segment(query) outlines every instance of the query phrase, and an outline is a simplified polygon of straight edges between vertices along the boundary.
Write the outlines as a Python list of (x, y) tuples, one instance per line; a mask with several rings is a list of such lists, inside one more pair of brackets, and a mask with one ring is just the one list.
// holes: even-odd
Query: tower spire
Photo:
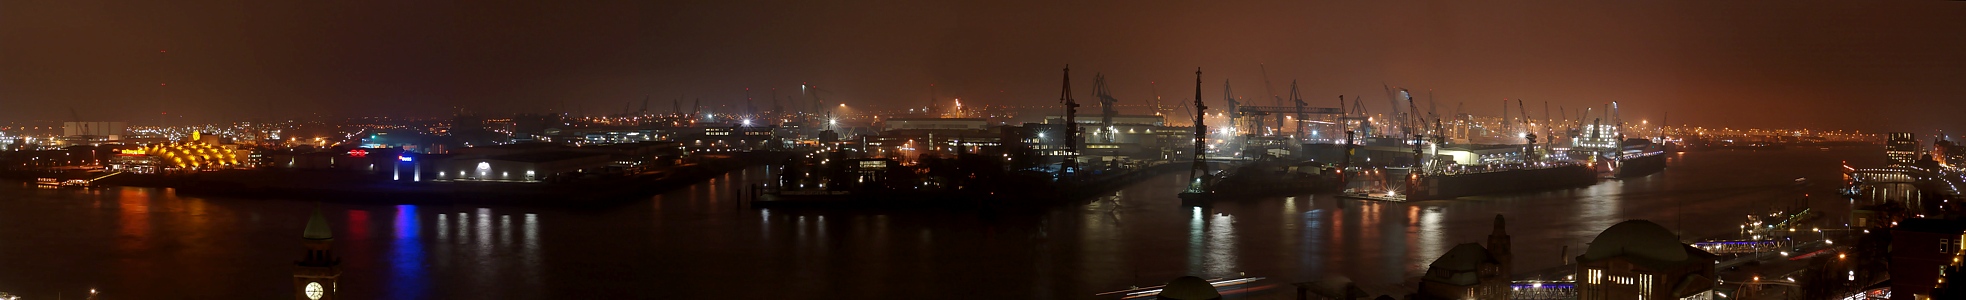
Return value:
[(333, 254), (332, 249), (333, 235), (326, 220), (318, 206), (310, 216), (302, 236), (302, 244), (305, 250), (303, 257), (295, 263), (296, 267), (293, 279), (296, 294), (294, 298), (298, 300), (330, 300), (337, 299), (337, 280), (342, 271), (339, 267), (340, 259)]

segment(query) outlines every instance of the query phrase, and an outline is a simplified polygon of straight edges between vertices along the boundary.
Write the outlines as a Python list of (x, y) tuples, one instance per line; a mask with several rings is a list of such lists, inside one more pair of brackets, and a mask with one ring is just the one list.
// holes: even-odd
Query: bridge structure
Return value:
[(1845, 197), (1860, 197), (1878, 199), (1896, 198), (1915, 199), (1923, 197), (1926, 190), (1936, 191), (1945, 197), (1954, 198), (1961, 196), (1962, 192), (1958, 187), (1962, 178), (1946, 171), (1934, 171), (1912, 166), (1904, 166), (1896, 165), (1887, 167), (1858, 169), (1845, 165), (1844, 172), (1847, 185), (1839, 190)]
[(1908, 168), (1900, 167), (1889, 167), (1885, 168), (1851, 169), (1849, 172), (1853, 179), (1865, 183), (1917, 183), (1923, 180), (1928, 180), (1934, 176), (1931, 172)]
[(1793, 245), (1792, 240), (1780, 239), (1782, 240), (1754, 240), (1744, 239), (1742, 240), (1721, 240), (1705, 241), (1693, 243), (1694, 247), (1716, 254), (1743, 254), (1763, 252), (1773, 252), (1780, 251)]

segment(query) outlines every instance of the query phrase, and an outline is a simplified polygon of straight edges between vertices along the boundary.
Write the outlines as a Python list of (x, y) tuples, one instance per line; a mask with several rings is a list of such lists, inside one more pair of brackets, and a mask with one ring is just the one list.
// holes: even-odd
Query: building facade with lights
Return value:
[(1576, 258), (1576, 288), (1579, 299), (1587, 300), (1610, 299), (1714, 299), (1712, 291), (1716, 285), (1715, 268), (1716, 256), (1704, 250), (1680, 242), (1679, 237), (1658, 224), (1643, 220), (1629, 220), (1614, 225), (1602, 232), (1590, 243), (1587, 252)]
[(1919, 144), (1914, 134), (1907, 132), (1893, 132), (1888, 134), (1886, 142), (1886, 154), (1888, 159), (1894, 164), (1907, 165), (1915, 165), (1919, 159)]

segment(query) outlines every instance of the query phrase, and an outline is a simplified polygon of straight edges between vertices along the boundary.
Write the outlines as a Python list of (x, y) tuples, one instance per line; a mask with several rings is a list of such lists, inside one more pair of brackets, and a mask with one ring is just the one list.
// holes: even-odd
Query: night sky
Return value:
[[(1672, 123), (1742, 127), (1801, 127), (1929, 132), (1935, 129), (1966, 129), (1958, 119), (1966, 110), (1966, 2), (1695, 1), (1666, 3), (1401, 1), (1397, 3), (1338, 1), (786, 1), (617, 2), (559, 1), (175, 1), (0, 0), (0, 121), (69, 120), (71, 107), (88, 120), (126, 120), (153, 125), (163, 111), (184, 122), (320, 116), (448, 116), (462, 109), (493, 114), (534, 111), (615, 112), (651, 96), (651, 110), (666, 111), (678, 96), (714, 104), (741, 103), (747, 86), (760, 107), (768, 107), (771, 87), (790, 97), (804, 81), (826, 89), (824, 97), (857, 106), (926, 105), (932, 83), (943, 98), (960, 97), (968, 104), (1042, 105), (1057, 101), (1060, 68), (1070, 63), (1079, 99), (1091, 101), (1091, 75), (1104, 72), (1121, 102), (1149, 103), (1152, 81), (1167, 101), (1186, 101), (1193, 93), (1193, 70), (1205, 70), (1204, 99), (1219, 106), (1223, 79), (1230, 80), (1239, 96), (1267, 99), (1297, 80), (1314, 106), (1337, 106), (1337, 95), (1364, 95), (1373, 113), (1388, 111), (1382, 84), (1433, 92), (1439, 111), (1499, 115), (1503, 99), (1523, 98), (1540, 119), (1544, 101), (1573, 110), (1620, 100), (1627, 120), (1653, 120), (1670, 111)], [(1274, 92), (1267, 91), (1259, 64), (1265, 67)]]

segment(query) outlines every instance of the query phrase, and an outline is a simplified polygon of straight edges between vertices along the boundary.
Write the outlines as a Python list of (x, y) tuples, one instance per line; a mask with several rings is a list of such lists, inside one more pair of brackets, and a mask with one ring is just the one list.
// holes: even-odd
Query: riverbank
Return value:
[(1151, 177), (1183, 169), (1183, 164), (1164, 164), (1121, 174), (1100, 177), (1078, 182), (1061, 183), (1037, 181), (1024, 184), (990, 187), (976, 191), (895, 191), (873, 192), (823, 191), (798, 191), (778, 192), (763, 188), (753, 188), (749, 195), (751, 207), (758, 208), (864, 209), (955, 209), (1041, 207), (1060, 204), (1082, 204), (1076, 201), (1107, 194)]
[[(179, 195), (248, 198), (265, 198), (372, 204), (488, 204), (566, 206), (601, 206), (616, 205), (698, 183), (731, 171), (782, 159), (789, 153), (753, 152), (697, 158), (683, 164), (640, 173), (561, 183), (515, 182), (393, 180), (359, 172), (256, 169), (252, 170), (232, 170), (170, 175), (148, 174), (123, 174), (96, 181), (95, 185), (103, 187), (144, 187), (168, 189)], [(32, 181), (34, 177), (51, 176), (30, 172), (15, 172), (4, 175), (5, 179)]]

